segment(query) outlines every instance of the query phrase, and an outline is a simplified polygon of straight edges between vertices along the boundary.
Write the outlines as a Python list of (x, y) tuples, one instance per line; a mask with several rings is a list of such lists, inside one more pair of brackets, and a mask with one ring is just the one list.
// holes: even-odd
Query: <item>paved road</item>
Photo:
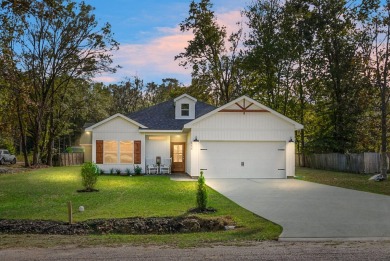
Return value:
[(371, 261), (380, 260), (390, 260), (390, 242), (283, 242), (265, 241), (245, 246), (218, 246), (184, 249), (178, 249), (167, 247), (136, 247), (132, 246), (79, 248), (79, 247), (48, 248), (10, 249), (0, 250), (0, 260), (17, 261), (37, 260), (42, 261), (93, 260), (108, 260), (112, 261), (127, 260), (203, 260), (222, 260), (226, 261), (235, 260), (297, 260), (301, 261), (308, 260), (341, 260), (346, 261), (367, 260)]
[(283, 231), (279, 239), (284, 240), (324, 239), (347, 238), (357, 240), (361, 238), (368, 239), (390, 239), (390, 197), (371, 193), (362, 192), (291, 179), (207, 179), (206, 184), (245, 208), (282, 226)]

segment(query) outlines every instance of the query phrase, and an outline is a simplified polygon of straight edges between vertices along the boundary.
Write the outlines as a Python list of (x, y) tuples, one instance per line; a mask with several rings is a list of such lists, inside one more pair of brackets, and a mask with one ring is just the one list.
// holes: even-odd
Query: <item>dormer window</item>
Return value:
[(189, 116), (189, 104), (181, 104), (181, 116)]
[(184, 119), (186, 120), (195, 119), (195, 114), (196, 116), (195, 109), (195, 105), (197, 101), (196, 99), (186, 94), (184, 94), (174, 99), (175, 115), (175, 119)]

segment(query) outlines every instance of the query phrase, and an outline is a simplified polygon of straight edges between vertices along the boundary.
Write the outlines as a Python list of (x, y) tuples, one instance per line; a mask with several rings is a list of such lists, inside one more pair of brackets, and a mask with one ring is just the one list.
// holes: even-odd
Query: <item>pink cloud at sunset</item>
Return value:
[[(95, 81), (102, 81), (106, 83), (113, 83), (122, 81), (127, 77), (138, 76), (146, 82), (156, 81), (157, 82), (164, 78), (176, 78), (181, 82), (185, 84), (189, 84), (191, 79), (191, 70), (179, 66), (179, 61), (175, 61), (174, 57), (184, 50), (187, 45), (189, 40), (191, 40), (193, 36), (191, 32), (182, 33), (177, 25), (175, 28), (161, 27), (155, 29), (159, 35), (164, 34), (143, 44), (135, 44), (121, 43), (120, 50), (113, 54), (114, 63), (121, 66), (117, 73), (112, 75), (105, 75), (95, 78)], [(216, 14), (220, 26), (225, 24), (228, 34), (239, 29), (236, 23), (242, 20), (239, 10)]]

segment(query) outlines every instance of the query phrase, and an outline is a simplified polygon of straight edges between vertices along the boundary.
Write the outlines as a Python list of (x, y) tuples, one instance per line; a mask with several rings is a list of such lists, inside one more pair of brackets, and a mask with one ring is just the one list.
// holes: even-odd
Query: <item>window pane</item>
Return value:
[(189, 116), (189, 104), (181, 104), (181, 115), (184, 116)]
[(173, 161), (176, 162), (182, 162), (183, 160), (183, 146), (181, 145), (173, 145)]
[(174, 162), (182, 162), (182, 154), (181, 153), (179, 154), (174, 154), (173, 157)]
[(134, 161), (134, 146), (133, 141), (120, 141), (120, 163), (128, 163), (132, 164)]
[(104, 154), (104, 164), (108, 164), (117, 163), (118, 161), (118, 157), (117, 153), (118, 143), (117, 141), (105, 141), (103, 142), (104, 146), (103, 152)]

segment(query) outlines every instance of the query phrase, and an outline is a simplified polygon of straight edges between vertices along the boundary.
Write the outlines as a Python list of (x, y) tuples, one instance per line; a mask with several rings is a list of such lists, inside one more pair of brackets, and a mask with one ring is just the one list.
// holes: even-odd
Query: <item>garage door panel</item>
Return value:
[(286, 174), (285, 169), (285, 142), (226, 142), (206, 141), (201, 143), (200, 157), (199, 160), (200, 167), (204, 172), (206, 177), (211, 178), (285, 178)]

